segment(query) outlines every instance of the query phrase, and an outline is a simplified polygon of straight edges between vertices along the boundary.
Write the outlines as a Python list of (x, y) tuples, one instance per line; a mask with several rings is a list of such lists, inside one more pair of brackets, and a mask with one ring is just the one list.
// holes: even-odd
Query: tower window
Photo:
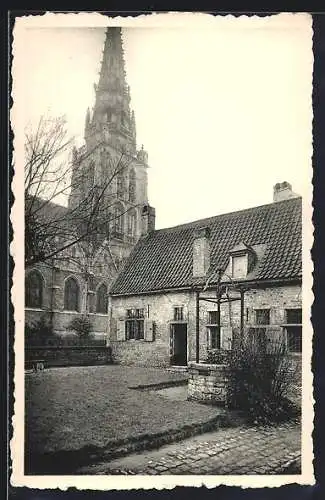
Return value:
[(124, 231), (124, 220), (122, 208), (119, 206), (115, 206), (114, 208), (114, 212), (113, 216), (114, 220), (113, 221), (114, 235), (117, 236), (122, 236), (122, 235)]
[(72, 278), (68, 278), (65, 282), (64, 295), (64, 309), (68, 311), (79, 311), (79, 286), (75, 278), (71, 277)]
[(133, 211), (128, 214), (128, 235), (134, 237), (136, 233), (136, 215)]
[(135, 173), (133, 169), (130, 171), (129, 178), (129, 200), (131, 203), (135, 203), (136, 193), (136, 182)]
[(37, 308), (41, 308), (43, 304), (43, 280), (41, 274), (36, 270), (30, 272), (26, 278), (25, 283), (25, 303), (26, 307)]

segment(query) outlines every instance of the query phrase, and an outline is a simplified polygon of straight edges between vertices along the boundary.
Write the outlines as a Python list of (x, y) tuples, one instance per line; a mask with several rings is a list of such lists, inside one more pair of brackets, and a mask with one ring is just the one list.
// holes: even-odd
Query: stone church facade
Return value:
[[(156, 210), (148, 205), (147, 184), (148, 156), (143, 147), (137, 149), (135, 117), (130, 105), (130, 89), (126, 81), (121, 28), (108, 28), (106, 34), (99, 80), (95, 87), (95, 104), (93, 110), (87, 110), (84, 135), (85, 143), (82, 147), (73, 151), (73, 164), (70, 195), (67, 207), (51, 204), (52, 209), (64, 213), (81, 206), (88, 193), (95, 188), (103, 189), (105, 193), (99, 201), (99, 206), (103, 219), (103, 231), (98, 234), (92, 246), (84, 241), (74, 244), (51, 260), (26, 269), (25, 284), (25, 323), (30, 324), (44, 317), (51, 322), (54, 332), (63, 334), (69, 331), (69, 324), (73, 318), (85, 314), (90, 316), (94, 333), (105, 338), (108, 333), (109, 290), (114, 279), (122, 268), (132, 249), (141, 236), (147, 233), (149, 227), (154, 227)], [(79, 227), (71, 227), (72, 239), (78, 233)]]

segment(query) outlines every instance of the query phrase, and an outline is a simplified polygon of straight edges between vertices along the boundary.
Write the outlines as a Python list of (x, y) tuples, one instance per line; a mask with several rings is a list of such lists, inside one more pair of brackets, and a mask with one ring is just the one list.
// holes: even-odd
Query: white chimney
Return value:
[(273, 202), (277, 202), (294, 198), (299, 196), (292, 191), (292, 187), (290, 183), (289, 183), (285, 181), (284, 182), (275, 184), (273, 190)]
[(200, 277), (205, 276), (210, 266), (210, 229), (207, 227), (203, 227), (195, 230), (193, 245), (193, 277)]

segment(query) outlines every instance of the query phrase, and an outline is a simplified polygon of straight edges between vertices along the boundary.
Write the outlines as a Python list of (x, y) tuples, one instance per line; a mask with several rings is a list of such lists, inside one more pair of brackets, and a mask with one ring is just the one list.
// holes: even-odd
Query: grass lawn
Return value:
[(42, 454), (52, 452), (78, 450), (88, 446), (103, 447), (108, 445), (111, 441), (148, 434), (178, 429), (185, 425), (204, 422), (218, 415), (218, 409), (192, 402), (169, 399), (152, 391), (142, 391), (130, 389), (129, 386), (151, 384), (173, 380), (184, 379), (184, 375), (159, 369), (119, 366), (93, 366), (91, 367), (73, 367), (49, 369), (39, 373), (26, 374), (26, 454)]

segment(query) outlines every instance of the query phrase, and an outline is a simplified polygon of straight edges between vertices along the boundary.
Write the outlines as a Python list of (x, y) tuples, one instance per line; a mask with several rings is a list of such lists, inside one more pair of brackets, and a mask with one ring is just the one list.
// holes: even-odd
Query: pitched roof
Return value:
[[(166, 229), (156, 230), (140, 240), (134, 248), (123, 270), (119, 275), (112, 286), (111, 293), (127, 295), (172, 288), (189, 287), (199, 281), (192, 278), (193, 241), (195, 229), (205, 226), (210, 228), (211, 267), (208, 273), (211, 277), (210, 284), (214, 282), (213, 270), (220, 268), (224, 270), (227, 266), (229, 257), (229, 251), (242, 242), (250, 246), (262, 246), (261, 258), (256, 267), (255, 280), (265, 280), (301, 278), (302, 269), (301, 196), (291, 199), (231, 213), (221, 215)], [(201, 278), (199, 282), (204, 283)]]

